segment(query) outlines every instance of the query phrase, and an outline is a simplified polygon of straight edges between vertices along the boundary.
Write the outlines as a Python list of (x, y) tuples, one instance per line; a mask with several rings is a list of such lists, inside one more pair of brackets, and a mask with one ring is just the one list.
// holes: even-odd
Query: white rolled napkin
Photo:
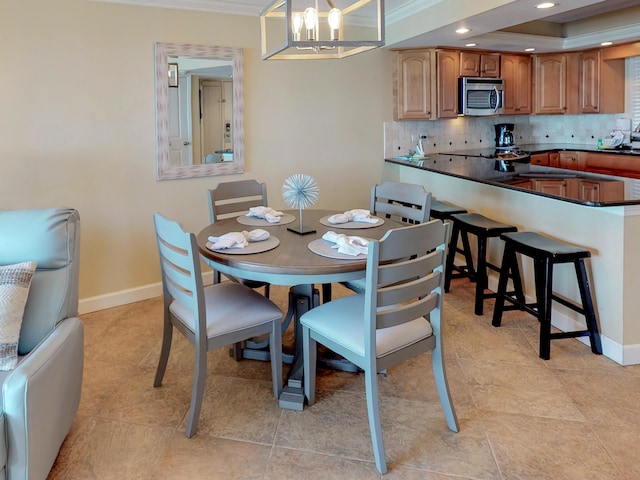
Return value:
[(229, 232), (218, 237), (210, 236), (208, 238), (207, 248), (217, 250), (236, 248), (243, 248), (248, 246), (249, 242), (257, 242), (267, 240), (270, 236), (268, 231), (261, 229), (255, 229), (250, 231), (234, 232)]
[(331, 247), (337, 249), (338, 253), (355, 256), (362, 254), (367, 254), (368, 248), (369, 240), (358, 236), (349, 236), (331, 231), (327, 231), (322, 237), (323, 239), (336, 244)]
[(352, 209), (354, 210), (349, 210), (343, 213), (331, 215), (327, 220), (330, 224), (339, 224), (346, 223), (350, 221), (358, 222), (371, 223), (378, 223), (378, 219), (371, 216), (370, 211), (365, 209)]
[(271, 223), (278, 223), (283, 213), (275, 210), (269, 207), (261, 206), (256, 207), (251, 207), (246, 215), (248, 217), (254, 217), (264, 219)]

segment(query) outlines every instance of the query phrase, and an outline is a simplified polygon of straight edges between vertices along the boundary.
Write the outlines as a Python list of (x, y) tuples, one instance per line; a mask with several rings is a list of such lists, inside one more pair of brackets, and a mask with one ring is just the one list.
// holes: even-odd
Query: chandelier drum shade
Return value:
[(384, 0), (276, 0), (261, 11), (260, 15), (262, 59), (316, 59), (343, 58), (384, 45)]

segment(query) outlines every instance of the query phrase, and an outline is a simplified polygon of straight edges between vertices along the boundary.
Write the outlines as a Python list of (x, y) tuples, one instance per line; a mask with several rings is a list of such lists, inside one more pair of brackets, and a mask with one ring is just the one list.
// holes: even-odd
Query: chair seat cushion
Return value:
[[(362, 356), (365, 356), (364, 339), (364, 294), (357, 294), (334, 300), (311, 310), (301, 317), (301, 323), (333, 342)], [(433, 335), (431, 324), (425, 318), (421, 317), (410, 322), (398, 326), (377, 330), (376, 343), (377, 359), (418, 342)]]
[[(247, 287), (234, 282), (225, 282), (211, 285), (204, 288), (207, 317), (207, 334), (209, 338), (245, 329), (254, 326), (270, 323), (275, 319), (282, 317), (282, 312), (278, 306), (263, 296)], [(170, 311), (194, 332), (195, 330), (195, 319), (192, 311), (179, 302), (173, 301), (170, 306)]]

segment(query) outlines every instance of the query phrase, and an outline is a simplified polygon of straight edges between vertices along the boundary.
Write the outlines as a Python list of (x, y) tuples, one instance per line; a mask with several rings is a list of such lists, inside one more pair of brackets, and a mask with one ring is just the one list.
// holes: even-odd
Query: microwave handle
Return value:
[(496, 113), (498, 109), (502, 106), (503, 100), (502, 96), (503, 92), (504, 91), (499, 90), (494, 85), (494, 90), (496, 94), (496, 99), (497, 99), (495, 108), (494, 109), (494, 113)]

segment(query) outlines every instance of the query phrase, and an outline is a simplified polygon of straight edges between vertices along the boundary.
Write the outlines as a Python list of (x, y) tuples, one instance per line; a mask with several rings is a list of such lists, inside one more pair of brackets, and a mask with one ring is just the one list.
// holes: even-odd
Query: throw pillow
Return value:
[(17, 350), (21, 326), (31, 281), (37, 265), (36, 262), (23, 262), (14, 265), (0, 266), (0, 370), (11, 370), (17, 365), (18, 355)]

